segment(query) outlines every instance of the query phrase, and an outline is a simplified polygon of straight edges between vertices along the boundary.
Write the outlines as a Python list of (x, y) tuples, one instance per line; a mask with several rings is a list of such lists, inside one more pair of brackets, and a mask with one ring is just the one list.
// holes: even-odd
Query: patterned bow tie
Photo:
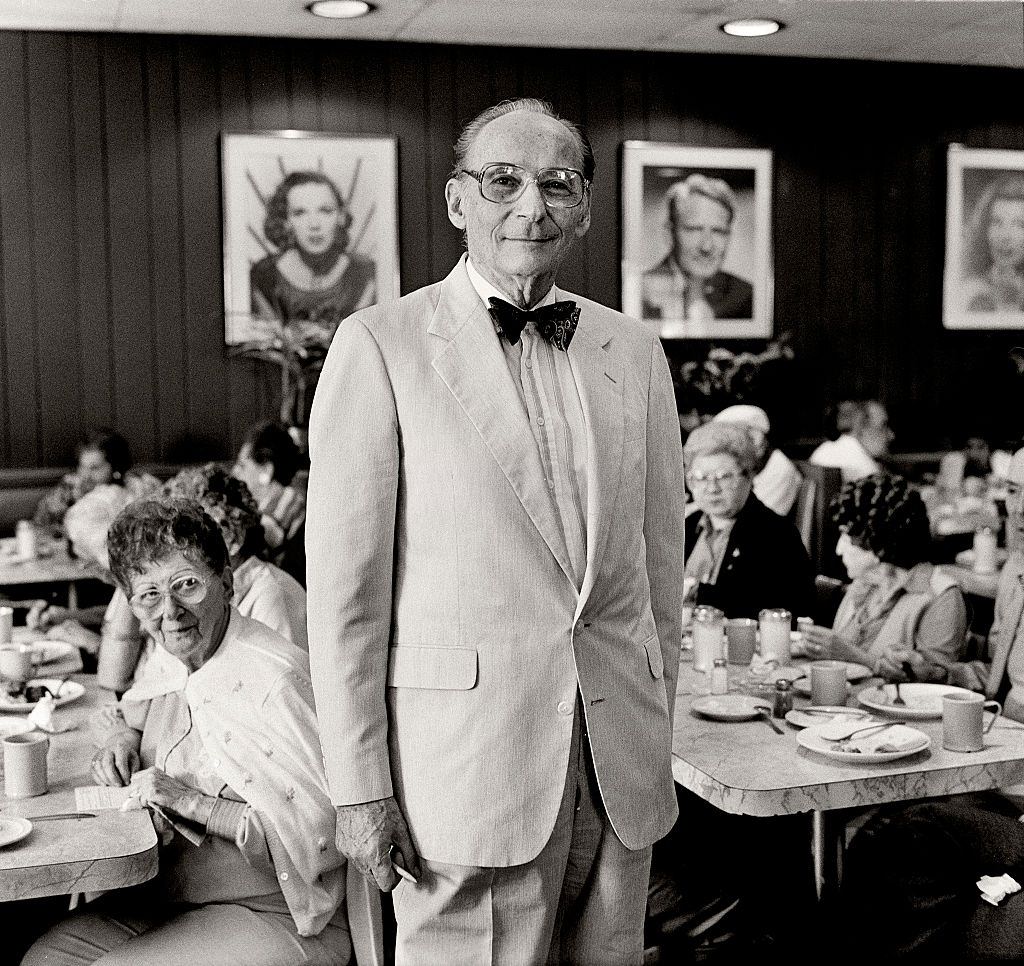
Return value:
[(505, 338), (513, 345), (519, 341), (523, 330), (529, 322), (533, 321), (539, 334), (554, 347), (563, 351), (567, 350), (575, 332), (580, 314), (580, 309), (574, 301), (559, 301), (532, 311), (524, 311), (500, 298), (493, 297), (489, 298), (489, 311)]

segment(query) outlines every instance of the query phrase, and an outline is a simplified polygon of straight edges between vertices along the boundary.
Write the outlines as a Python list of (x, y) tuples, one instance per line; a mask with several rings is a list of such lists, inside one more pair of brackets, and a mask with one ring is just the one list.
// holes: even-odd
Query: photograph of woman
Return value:
[(967, 149), (951, 144), (949, 156), (944, 324), (949, 328), (1024, 329), (1024, 152), (983, 149)]
[(373, 259), (349, 249), (352, 218), (337, 187), (329, 177), (318, 171), (298, 171), (287, 174), (268, 201), (264, 227), (265, 238), (278, 250), (259, 260), (251, 270), (251, 300), (253, 315), (288, 325), (308, 323), (332, 333), (341, 320), (356, 310), (376, 301), (376, 269)]

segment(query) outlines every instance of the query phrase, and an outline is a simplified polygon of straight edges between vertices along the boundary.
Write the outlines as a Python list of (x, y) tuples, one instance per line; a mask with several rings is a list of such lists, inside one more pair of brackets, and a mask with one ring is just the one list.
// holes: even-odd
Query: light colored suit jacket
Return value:
[(681, 633), (683, 490), (679, 429), (668, 368), (658, 338), (634, 321), (586, 299), (569, 356), (586, 417), (589, 457), (586, 573), (577, 592), (559, 522), (527, 417), (486, 309), (469, 281), (463, 260), (443, 282), (358, 313), (341, 324), (318, 385), (311, 420), (307, 540), (310, 659), (332, 800), (352, 804), (397, 794), (420, 854), (431, 860), (478, 866), (513, 866), (535, 858), (552, 832), (566, 777), (577, 690), (582, 704), (604, 805), (618, 837), (628, 848), (642, 848), (666, 834), (676, 816), (671, 764), (671, 726)]

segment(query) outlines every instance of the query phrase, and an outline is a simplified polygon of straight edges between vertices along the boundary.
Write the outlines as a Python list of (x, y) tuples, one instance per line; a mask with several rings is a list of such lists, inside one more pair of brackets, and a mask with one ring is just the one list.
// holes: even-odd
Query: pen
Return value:
[[(391, 864), (396, 873), (405, 880), (413, 884), (418, 884), (418, 879), (392, 859), (391, 860)], [(394, 849), (394, 845), (389, 846), (389, 858)]]

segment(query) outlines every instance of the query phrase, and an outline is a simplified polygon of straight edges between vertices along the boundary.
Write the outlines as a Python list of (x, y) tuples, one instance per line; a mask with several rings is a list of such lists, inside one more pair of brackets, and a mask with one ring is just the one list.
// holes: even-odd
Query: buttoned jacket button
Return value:
[(559, 713), (567, 716), (572, 714), (573, 710), (573, 706), (572, 702), (566, 701), (560, 701), (557, 707)]

